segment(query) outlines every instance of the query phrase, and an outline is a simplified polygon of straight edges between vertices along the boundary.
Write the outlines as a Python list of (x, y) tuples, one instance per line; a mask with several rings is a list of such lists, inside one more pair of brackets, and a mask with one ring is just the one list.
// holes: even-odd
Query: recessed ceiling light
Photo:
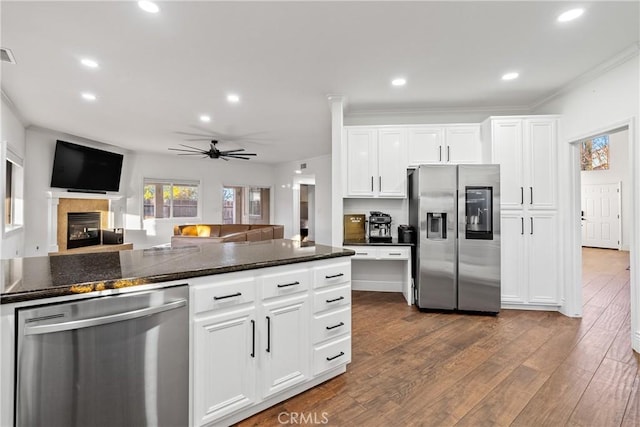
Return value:
[(211, 117), (207, 115), (201, 115), (200, 117), (200, 121), (205, 122), (209, 122), (211, 121)]
[(89, 101), (95, 101), (97, 98), (95, 94), (87, 92), (81, 94), (82, 98)]
[(158, 13), (159, 11), (159, 7), (154, 2), (146, 0), (142, 0), (144, 1), (138, 1), (138, 6), (143, 10), (149, 13)]
[(83, 58), (81, 61), (82, 64), (87, 67), (92, 68), (98, 68), (98, 66), (99, 64), (94, 60), (87, 58)]
[(393, 80), (391, 82), (393, 86), (404, 86), (406, 83), (406, 79), (402, 78), (397, 78)]
[(513, 80), (519, 77), (519, 73), (515, 72), (511, 72), (507, 73), (502, 76), (502, 80)]
[(227, 100), (232, 103), (236, 103), (239, 102), (240, 99), (238, 95), (234, 94), (230, 94), (227, 96)]
[(300, 170), (294, 170), (295, 174), (302, 174), (302, 171)]
[(584, 9), (578, 8), (576, 9), (572, 9), (565, 12), (558, 16), (557, 20), (560, 22), (566, 22), (571, 21), (579, 17), (584, 13)]

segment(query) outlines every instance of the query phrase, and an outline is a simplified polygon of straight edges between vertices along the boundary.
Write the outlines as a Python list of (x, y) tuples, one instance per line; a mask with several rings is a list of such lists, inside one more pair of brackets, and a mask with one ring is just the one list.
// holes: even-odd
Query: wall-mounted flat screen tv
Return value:
[(123, 155), (63, 141), (58, 140), (56, 145), (51, 182), (51, 187), (63, 188), (69, 190), (95, 192), (118, 191), (119, 187), (123, 160)]

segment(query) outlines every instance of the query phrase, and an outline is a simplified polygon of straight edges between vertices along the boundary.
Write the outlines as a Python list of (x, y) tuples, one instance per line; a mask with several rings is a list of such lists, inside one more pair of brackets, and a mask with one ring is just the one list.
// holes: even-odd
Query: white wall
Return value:
[(331, 208), (332, 204), (331, 175), (331, 155), (325, 155), (293, 162), (277, 164), (275, 168), (275, 203), (276, 207), (274, 223), (285, 225), (284, 238), (290, 238), (298, 234), (298, 225), (294, 225), (294, 208), (293, 204), (294, 196), (294, 181), (297, 177), (294, 171), (300, 168), (300, 163), (306, 163), (307, 167), (302, 174), (315, 176), (315, 241), (320, 244), (331, 245)]
[(141, 229), (143, 225), (143, 179), (152, 178), (200, 181), (200, 217), (195, 219), (161, 219), (144, 221), (147, 229), (147, 244), (140, 243), (136, 248), (168, 243), (173, 232), (173, 226), (177, 224), (194, 223), (222, 223), (222, 190), (224, 185), (271, 187), (273, 192), (274, 182), (274, 168), (270, 165), (250, 161), (234, 160), (228, 161), (209, 159), (186, 159), (170, 154), (159, 154), (136, 153), (129, 156), (130, 162), (129, 176), (124, 189), (126, 197), (125, 229)]
[(4, 259), (22, 256), (24, 252), (25, 228), (23, 227), (9, 231), (5, 230), (4, 223), (5, 199), (5, 167), (8, 150), (23, 161), (25, 157), (25, 129), (19, 118), (18, 114), (14, 111), (10, 100), (6, 99), (3, 93), (0, 113), (1, 117), (0, 132), (0, 176), (2, 176), (0, 192), (1, 199), (0, 206), (3, 218), (1, 224), (0, 234), (1, 238), (0, 243), (0, 258)]
[[(25, 171), (26, 180), (25, 185), (25, 257), (40, 256), (46, 256), (48, 252), (48, 227), (49, 223), (48, 212), (49, 199), (46, 193), (52, 191), (65, 191), (61, 189), (54, 189), (50, 187), (51, 177), (56, 140), (61, 140), (124, 154), (123, 167), (123, 174), (121, 178), (120, 192), (111, 194), (125, 195), (127, 172), (130, 167), (130, 160), (127, 151), (118, 147), (46, 129), (29, 127), (26, 132)], [(122, 226), (121, 220), (122, 216), (117, 214), (122, 212), (120, 204), (112, 205), (116, 212), (114, 226)]]
[(628, 140), (629, 134), (628, 129), (609, 134), (610, 149), (609, 158), (609, 170), (581, 171), (581, 185), (613, 184), (621, 182), (621, 210), (622, 224), (621, 249), (628, 251), (630, 246), (632, 215), (632, 203), (631, 180), (629, 156), (629, 147)]
[(560, 179), (559, 192), (562, 237), (563, 264), (567, 265), (565, 279), (566, 287), (565, 291), (566, 301), (563, 311), (568, 314), (581, 313), (582, 297), (580, 279), (581, 275), (580, 264), (581, 256), (576, 243), (579, 238), (579, 204), (576, 200), (579, 187), (576, 181), (577, 171), (577, 149), (569, 143), (627, 124), (630, 125), (629, 135), (631, 143), (629, 155), (633, 203), (631, 217), (634, 221), (631, 228), (631, 304), (633, 343), (635, 351), (640, 351), (640, 277), (637, 272), (640, 267), (640, 225), (637, 221), (640, 217), (640, 198), (637, 193), (640, 188), (640, 144), (637, 131), (639, 114), (640, 70), (640, 61), (636, 50), (635, 56), (597, 78), (583, 84), (535, 109), (535, 114), (557, 113), (562, 115), (559, 132), (560, 145), (559, 150)]

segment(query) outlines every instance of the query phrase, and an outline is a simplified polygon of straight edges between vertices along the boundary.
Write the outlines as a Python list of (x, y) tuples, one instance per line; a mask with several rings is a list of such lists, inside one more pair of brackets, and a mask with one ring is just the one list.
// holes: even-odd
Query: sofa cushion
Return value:
[(248, 231), (250, 229), (250, 225), (244, 224), (222, 224), (221, 227), (220, 232), (220, 236), (224, 237), (226, 235), (235, 233)]
[(180, 231), (180, 235), (187, 236), (198, 236), (198, 230), (196, 225), (186, 225), (188, 226), (183, 226)]

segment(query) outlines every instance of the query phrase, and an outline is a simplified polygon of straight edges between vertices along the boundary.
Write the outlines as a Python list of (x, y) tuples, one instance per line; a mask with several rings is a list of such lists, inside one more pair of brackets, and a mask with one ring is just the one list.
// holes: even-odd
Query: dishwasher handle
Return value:
[(86, 319), (49, 324), (32, 326), (25, 326), (23, 331), (24, 335), (32, 335), (59, 332), (102, 325), (144, 317), (183, 307), (187, 305), (187, 299), (182, 299), (162, 305), (150, 307), (126, 312)]

